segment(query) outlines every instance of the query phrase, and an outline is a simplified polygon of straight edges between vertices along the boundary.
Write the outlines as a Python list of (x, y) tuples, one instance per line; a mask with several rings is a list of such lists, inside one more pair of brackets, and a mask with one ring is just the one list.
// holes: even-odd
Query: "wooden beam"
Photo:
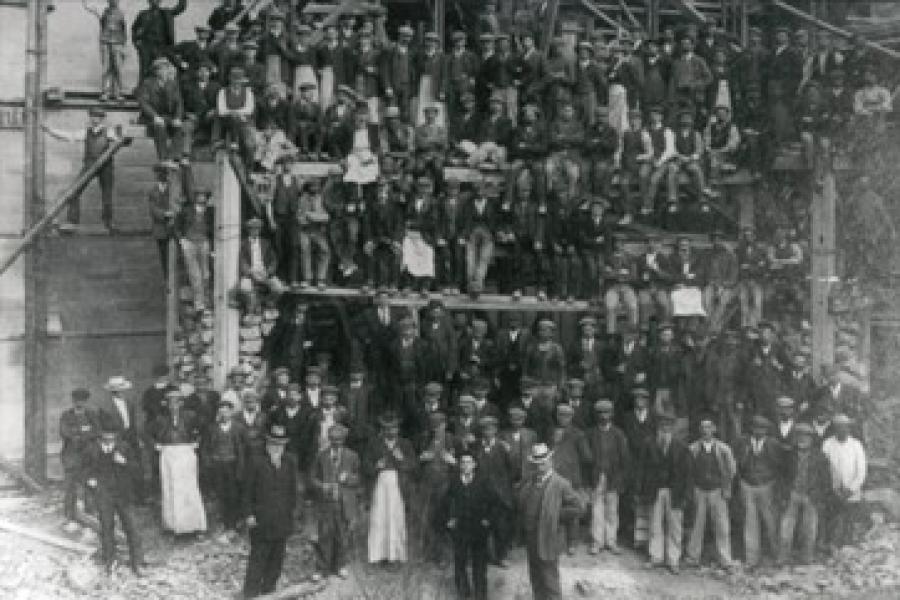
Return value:
[[(855, 37), (853, 33), (815, 17), (781, 0), (770, 0), (772, 5), (790, 14), (808, 24), (827, 31), (833, 34), (847, 39), (851, 39)], [(872, 41), (863, 39), (863, 42), (866, 47), (885, 55), (895, 59), (900, 59), (900, 52), (894, 50)]]
[(213, 276), (214, 295), (213, 302), (215, 323), (214, 328), (213, 374), (215, 385), (224, 385), (227, 371), (237, 364), (239, 352), (239, 315), (237, 310), (231, 306), (231, 295), (238, 285), (238, 259), (241, 237), (241, 194), (240, 185), (232, 168), (232, 163), (223, 152), (218, 154), (217, 161), (219, 176), (218, 190), (215, 196), (214, 229), (215, 258)]
[(582, 5), (588, 10), (598, 17), (617, 30), (620, 28), (620, 24), (614, 19), (606, 13), (594, 5), (591, 0), (581, 0)]
[(635, 27), (642, 28), (640, 23), (628, 6), (625, 0), (618, 0), (619, 5), (621, 10), (626, 16), (629, 22)]
[[(468, 295), (446, 296), (430, 295), (424, 298), (417, 294), (412, 293), (406, 296), (398, 295), (390, 297), (387, 302), (391, 306), (414, 308), (425, 307), (431, 298), (440, 297), (448, 310), (500, 311), (553, 312), (598, 312), (599, 310), (586, 301), (565, 302), (539, 301), (536, 297), (526, 296), (515, 302), (507, 295), (483, 294), (477, 299), (471, 299)], [(325, 291), (312, 288), (293, 292), (301, 298), (316, 299), (344, 298), (350, 300), (371, 301), (371, 295), (354, 288), (339, 288), (329, 287)]]
[(829, 168), (824, 173), (821, 189), (814, 187), (811, 193), (811, 293), (812, 313), (811, 317), (812, 335), (812, 372), (817, 373), (822, 365), (834, 364), (834, 354), (835, 321), (830, 311), (829, 298), (832, 286), (836, 282), (835, 245), (836, 182), (833, 170)]
[(49, 534), (39, 530), (19, 525), (0, 518), (0, 530), (6, 531), (21, 536), (53, 546), (60, 549), (87, 555), (92, 554), (96, 549), (95, 547), (70, 540), (62, 537)]
[[(76, 180), (61, 193), (51, 204), (52, 208), (41, 216), (38, 220), (31, 225), (19, 243), (0, 265), (0, 276), (4, 273), (44, 232), (52, 223), (54, 218), (67, 206), (69, 202), (81, 193), (105, 164), (120, 149), (131, 142), (131, 138), (122, 138), (113, 143), (97, 160), (94, 164), (80, 174)], [(30, 155), (26, 154), (26, 162)], [(43, 166), (43, 160), (39, 163)]]
[(706, 23), (706, 16), (700, 11), (694, 5), (692, 0), (672, 0), (672, 3), (677, 6), (680, 12), (687, 17), (699, 24)]
[[(48, 303), (47, 266), (43, 237), (35, 236), (24, 265), (24, 376), (23, 381), (24, 417), (23, 464), (25, 472), (39, 481), (45, 480), (47, 464), (46, 450), (47, 436), (46, 385), (47, 355), (46, 346)], [(45, 190), (43, 119), (43, 87), (46, 70), (47, 40), (47, 21), (46, 0), (31, 0), (27, 6), (24, 157), (23, 215), (30, 228), (34, 229), (44, 220), (46, 207)], [(27, 235), (22, 242), (29, 242)]]

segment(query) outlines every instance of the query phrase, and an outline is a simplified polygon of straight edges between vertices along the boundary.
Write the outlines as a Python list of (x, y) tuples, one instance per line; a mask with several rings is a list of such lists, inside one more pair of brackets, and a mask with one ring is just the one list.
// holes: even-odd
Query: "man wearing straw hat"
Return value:
[[(102, 428), (117, 431), (119, 440), (122, 444), (127, 446), (135, 457), (140, 457), (141, 449), (140, 435), (137, 426), (137, 412), (133, 403), (126, 400), (123, 394), (132, 389), (132, 383), (122, 375), (111, 376), (103, 387), (110, 393), (109, 400), (102, 403), (99, 409), (99, 420)], [(145, 494), (141, 461), (136, 460), (132, 470), (134, 489), (134, 499), (139, 503), (143, 503)]]
[(281, 572), (288, 538), (292, 532), (294, 521), (294, 509), (297, 503), (297, 465), (294, 456), (284, 451), (289, 438), (281, 425), (273, 425), (265, 440), (265, 453), (252, 456), (244, 477), (243, 507), (250, 536), (250, 550), (243, 590), (244, 598), (251, 598), (274, 591)]
[(525, 540), (529, 578), (535, 600), (562, 600), (558, 559), (560, 554), (567, 548), (564, 523), (584, 513), (585, 505), (566, 479), (554, 472), (552, 464), (552, 453), (545, 443), (537, 443), (532, 446), (529, 460), (534, 470), (533, 475), (524, 482), (519, 492), (518, 502), (521, 525)]

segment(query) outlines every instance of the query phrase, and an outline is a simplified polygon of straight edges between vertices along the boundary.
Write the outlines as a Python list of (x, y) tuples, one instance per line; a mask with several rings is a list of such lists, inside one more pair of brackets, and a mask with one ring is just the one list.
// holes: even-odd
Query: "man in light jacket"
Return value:
[(687, 562), (693, 565), (699, 564), (708, 513), (712, 516), (715, 539), (719, 562), (725, 568), (732, 569), (731, 546), (728, 509), (727, 504), (731, 496), (732, 482), (736, 472), (736, 464), (730, 447), (725, 443), (715, 438), (716, 425), (711, 417), (703, 417), (700, 422), (701, 438), (690, 445), (694, 491), (694, 505), (695, 509), (693, 525), (686, 554)]

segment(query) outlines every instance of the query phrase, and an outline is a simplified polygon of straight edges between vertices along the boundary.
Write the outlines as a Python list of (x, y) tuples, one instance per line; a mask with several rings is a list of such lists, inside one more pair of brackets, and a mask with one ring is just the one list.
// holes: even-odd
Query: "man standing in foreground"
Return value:
[(535, 471), (534, 475), (524, 483), (519, 494), (519, 512), (525, 537), (529, 577), (532, 588), (534, 600), (557, 600), (562, 599), (558, 560), (559, 554), (566, 549), (565, 522), (582, 514), (586, 508), (568, 481), (553, 471), (551, 458), (552, 454), (546, 444), (538, 443), (533, 446), (529, 460)]
[(295, 458), (284, 450), (288, 440), (284, 427), (275, 424), (266, 439), (264, 455), (253, 455), (245, 475), (243, 503), (247, 526), (250, 532), (250, 550), (243, 590), (243, 598), (251, 598), (274, 591), (281, 572), (288, 538), (293, 528), (297, 489), (297, 466)]

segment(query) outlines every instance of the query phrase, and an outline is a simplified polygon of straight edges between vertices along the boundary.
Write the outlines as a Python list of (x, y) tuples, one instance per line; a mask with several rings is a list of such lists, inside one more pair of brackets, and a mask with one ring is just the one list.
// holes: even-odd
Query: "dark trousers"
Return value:
[(115, 518), (118, 514), (120, 523), (125, 534), (129, 550), (130, 563), (133, 568), (138, 567), (143, 560), (141, 545), (131, 507), (127, 502), (120, 499), (113, 498), (105, 494), (100, 494), (98, 500), (101, 549), (101, 558), (106, 566), (111, 565), (116, 557)]
[(585, 250), (581, 256), (580, 275), (582, 284), (580, 287), (580, 297), (584, 299), (600, 299), (601, 285), (600, 268), (603, 263), (602, 252), (593, 250)]
[(322, 571), (326, 574), (334, 574), (347, 564), (348, 534), (348, 527), (342, 515), (340, 502), (327, 502), (322, 505), (318, 512), (318, 544)]
[(537, 289), (546, 293), (552, 291), (556, 281), (554, 270), (554, 257), (546, 250), (533, 252), (531, 256), (531, 262), (533, 273), (532, 281)]
[(163, 44), (155, 42), (136, 44), (139, 61), (139, 77), (138, 81), (141, 82), (147, 77), (153, 74), (152, 63), (155, 59), (164, 53)]
[(263, 539), (251, 531), (250, 538), (250, 554), (248, 560), (243, 591), (244, 598), (253, 598), (257, 596), (270, 593), (275, 590), (276, 584), (281, 572), (286, 549), (287, 538), (273, 539)]
[[(454, 556), (454, 579), (456, 588), (460, 597), (467, 598), (471, 597), (477, 600), (487, 600), (487, 544), (485, 539), (474, 540), (470, 539), (462, 539), (464, 536), (454, 536), (453, 546)], [(471, 581), (469, 574), (471, 567)]]
[(400, 260), (398, 255), (388, 243), (377, 243), (373, 249), (371, 254), (367, 258), (367, 278), (370, 285), (396, 287), (399, 283)]
[(495, 255), (495, 262), (496, 276), (500, 294), (509, 294), (515, 291), (521, 291), (523, 286), (520, 264), (521, 264), (521, 246), (517, 243), (499, 244), (502, 249), (499, 256)]
[(561, 298), (575, 297), (578, 293), (579, 282), (577, 274), (578, 260), (576, 255), (569, 254), (565, 249), (562, 254), (558, 254), (554, 260), (555, 271), (554, 276), (555, 284), (550, 296)]
[(275, 215), (277, 228), (275, 232), (274, 247), (278, 258), (277, 263), (277, 275), (283, 281), (291, 281), (299, 271), (297, 246), (298, 234), (295, 227), (295, 219), (287, 215)]
[[(114, 182), (114, 166), (112, 161), (108, 161), (93, 178), (97, 180), (99, 184), (101, 192), (101, 219), (105, 226), (110, 227), (112, 220), (112, 202)], [(81, 206), (80, 195), (75, 197), (69, 202), (67, 212), (67, 218), (70, 223), (76, 224), (80, 222), (80, 210)], [(87, 164), (86, 162), (81, 172), (84, 173), (93, 163)]]
[(493, 539), (493, 548), (494, 550), (492, 558), (495, 561), (505, 560), (509, 549), (514, 528), (511, 509), (505, 505), (499, 504), (496, 507), (496, 513), (494, 517), (491, 521), (490, 533)]
[(456, 240), (447, 240), (447, 246), (436, 246), (435, 250), (436, 258), (436, 270), (438, 286), (442, 288), (453, 287), (462, 290), (465, 286), (465, 246), (458, 244)]
[(526, 547), (528, 571), (534, 600), (562, 600), (558, 559), (544, 560), (539, 557), (536, 545), (537, 532), (526, 532)]
[(237, 477), (237, 461), (213, 461), (210, 467), (210, 477), (220, 509), (220, 516), (225, 530), (233, 530), (237, 528), (240, 511), (240, 501)]
[(92, 493), (85, 485), (85, 478), (82, 470), (77, 468), (65, 469), (64, 478), (64, 516), (69, 521), (75, 521), (77, 514), (77, 498), (79, 493), (83, 493), (86, 512), (91, 512), (92, 508)]

